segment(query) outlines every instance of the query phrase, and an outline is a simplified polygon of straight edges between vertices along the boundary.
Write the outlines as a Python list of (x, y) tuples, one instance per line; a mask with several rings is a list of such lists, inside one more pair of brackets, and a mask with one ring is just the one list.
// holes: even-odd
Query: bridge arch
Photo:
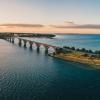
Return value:
[[(39, 51), (41, 46), (43, 46), (45, 50), (45, 52), (48, 52), (46, 53), (51, 52), (52, 53), (57, 51), (57, 47), (58, 49), (59, 47), (51, 45), (44, 43), (42, 43), (38, 42), (25, 39), (21, 38), (17, 38), (18, 40), (18, 42), (19, 46), (24, 45), (24, 47), (27, 47), (27, 42), (30, 49), (32, 49), (34, 44), (35, 44), (38, 51)], [(14, 37), (8, 37), (7, 39), (10, 41), (12, 41), (12, 44), (14, 42), (13, 38), (14, 40)]]

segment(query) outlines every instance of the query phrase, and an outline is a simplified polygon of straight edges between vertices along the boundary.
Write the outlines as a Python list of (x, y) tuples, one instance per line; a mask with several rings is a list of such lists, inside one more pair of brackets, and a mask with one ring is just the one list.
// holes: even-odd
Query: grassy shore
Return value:
[(74, 51), (75, 52), (66, 53), (52, 54), (49, 55), (53, 57), (54, 57), (68, 61), (81, 63), (90, 65), (92, 67), (98, 69), (100, 69), (100, 59), (88, 56), (87, 56), (83, 53), (78, 52)]

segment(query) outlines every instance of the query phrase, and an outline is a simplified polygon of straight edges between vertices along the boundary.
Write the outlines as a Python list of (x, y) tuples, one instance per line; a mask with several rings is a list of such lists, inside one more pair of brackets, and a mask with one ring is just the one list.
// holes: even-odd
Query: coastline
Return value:
[(89, 65), (91, 68), (100, 69), (100, 59), (98, 60), (94, 60), (84, 58), (86, 59), (82, 59), (80, 56), (80, 58), (74, 57), (69, 55), (69, 56), (64, 55), (66, 54), (58, 54), (52, 55), (54, 54), (49, 54), (49, 56), (60, 59), (66, 61), (79, 63)]

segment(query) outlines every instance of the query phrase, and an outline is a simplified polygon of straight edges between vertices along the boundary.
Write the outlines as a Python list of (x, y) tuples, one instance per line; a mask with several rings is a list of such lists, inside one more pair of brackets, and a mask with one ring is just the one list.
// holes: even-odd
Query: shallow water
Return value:
[(6, 41), (2, 40), (0, 40), (0, 100), (100, 100), (100, 70), (98, 70), (87, 68), (88, 66), (85, 65), (72, 63), (53, 58), (46, 55), (43, 49), (42, 48), (38, 53), (36, 49), (33, 49), (33, 51), (30, 51), (29, 48), (19, 47), (16, 42), (16, 44), (12, 44)]

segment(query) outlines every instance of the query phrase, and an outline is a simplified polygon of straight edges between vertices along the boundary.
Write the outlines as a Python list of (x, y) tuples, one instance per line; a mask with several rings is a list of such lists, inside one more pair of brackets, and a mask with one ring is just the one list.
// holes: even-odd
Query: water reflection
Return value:
[(29, 49), (32, 53), (33, 49), (32, 46), (31, 48), (30, 46)]

